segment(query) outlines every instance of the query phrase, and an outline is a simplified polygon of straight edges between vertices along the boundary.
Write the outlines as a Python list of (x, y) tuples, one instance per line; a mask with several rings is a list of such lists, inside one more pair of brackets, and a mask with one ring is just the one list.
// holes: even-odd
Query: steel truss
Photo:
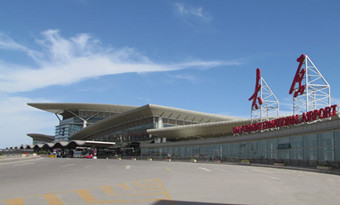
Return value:
[[(257, 68), (257, 80), (254, 94), (249, 99), (249, 101), (253, 99), (253, 103), (251, 109), (251, 121), (252, 123), (256, 122), (260, 122), (269, 120), (271, 118), (275, 118), (279, 117), (279, 102), (277, 98), (272, 91), (266, 82), (261, 76), (261, 72), (259, 68)], [(259, 107), (257, 104), (257, 99), (259, 102)], [(257, 97), (259, 93), (260, 97)]]
[(331, 105), (331, 101), (330, 86), (326, 80), (308, 56), (303, 54), (296, 60), (300, 63), (295, 76), (289, 93), (292, 94), (294, 91), (293, 100), (293, 114), (303, 113), (325, 107)]

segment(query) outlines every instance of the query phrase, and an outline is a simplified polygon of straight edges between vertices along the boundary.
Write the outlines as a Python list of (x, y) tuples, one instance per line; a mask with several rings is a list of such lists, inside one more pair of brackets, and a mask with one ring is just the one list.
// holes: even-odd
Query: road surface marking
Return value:
[(137, 187), (159, 187), (159, 183), (157, 182), (155, 182), (150, 180), (146, 180), (144, 181), (134, 181), (133, 184)]
[(159, 183), (161, 187), (163, 190), (163, 194), (165, 195), (166, 199), (170, 201), (170, 205), (173, 205), (174, 204), (170, 195), (166, 189), (164, 185), (160, 179), (156, 179)]
[(22, 198), (18, 198), (14, 199), (10, 199), (6, 201), (7, 203), (7, 205), (24, 205), (23, 200)]
[(112, 196), (116, 196), (116, 194), (114, 190), (113, 190), (111, 186), (104, 186), (100, 188), (107, 194)]
[(48, 205), (64, 205), (64, 204), (59, 197), (55, 194), (45, 194), (43, 195), (45, 199), (48, 203)]
[(99, 203), (99, 202), (88, 190), (84, 189), (80, 190), (78, 190), (76, 191), (79, 196), (87, 203), (89, 204), (94, 203)]
[(86, 168), (84, 169), (88, 169), (92, 167), (92, 165), (88, 165), (84, 167)]
[(215, 168), (218, 170), (222, 172), (230, 172), (230, 170), (229, 169), (219, 168)]
[(208, 172), (211, 172), (211, 170), (203, 167), (198, 167), (198, 169)]
[(121, 183), (123, 184), (119, 184), (119, 186), (123, 188), (125, 190), (131, 190), (131, 186), (130, 188), (127, 184)]
[(31, 165), (35, 163), (32, 162), (28, 162), (24, 163), (12, 165), (15, 167), (20, 166)]
[(63, 168), (76, 165), (77, 164), (67, 164), (59, 167)]
[[(167, 200), (169, 205), (174, 205), (170, 195), (161, 180), (160, 178), (153, 179), (141, 180), (119, 184), (101, 186), (99, 187), (94, 187), (87, 189), (83, 189), (64, 191), (53, 193), (40, 194), (5, 200), (0, 202), (4, 202), (9, 205), (24, 205), (24, 200), (29, 199), (35, 201), (40, 201), (39, 204), (41, 204), (41, 200), (44, 200), (46, 205), (60, 205), (69, 204), (69, 201), (63, 201), (68, 197), (64, 198), (62, 197), (68, 193), (74, 193), (78, 200), (82, 200), (84, 204), (103, 204), (124, 203), (129, 202), (127, 203), (149, 202), (156, 202), (160, 200)], [(105, 198), (98, 198), (98, 191), (104, 192), (108, 196), (114, 197), (113, 199), (103, 200)], [(132, 198), (130, 197), (136, 197), (140, 199)]]
[[(153, 193), (149, 192), (151, 193), (137, 193), (125, 194), (119, 195), (122, 196), (131, 196), (129, 197), (134, 196), (149, 196), (160, 195), (164, 195), (164, 192), (159, 192)], [(161, 189), (160, 191), (162, 191)]]
[(132, 168), (131, 167), (130, 165), (126, 165), (125, 168), (126, 169), (128, 170)]
[(160, 187), (155, 187), (157, 188), (141, 188), (138, 190), (143, 191), (149, 191), (160, 190)]
[(164, 168), (168, 171), (172, 170), (168, 167)]
[(252, 169), (252, 171), (260, 172), (263, 173), (272, 174), (274, 172), (265, 171), (256, 169)]
[(8, 160), (0, 160), (0, 165), (13, 164), (21, 163), (23, 162), (25, 163), (34, 161), (39, 160), (43, 160), (43, 158), (30, 159), (26, 159), (24, 158), (22, 159), (15, 159), (15, 161), (5, 162)]

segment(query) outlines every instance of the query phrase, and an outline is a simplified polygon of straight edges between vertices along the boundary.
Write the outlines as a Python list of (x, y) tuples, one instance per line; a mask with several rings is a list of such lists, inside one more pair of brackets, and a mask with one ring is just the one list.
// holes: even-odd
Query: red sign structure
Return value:
[(261, 88), (260, 79), (261, 81), (261, 70), (258, 68), (257, 67), (256, 74), (256, 82), (254, 94), (247, 100), (250, 100), (248, 101), (253, 100), (252, 105), (252, 110), (253, 108), (258, 109), (257, 101), (258, 99), (258, 101), (261, 106), (263, 102), (261, 98), (262, 97), (258, 97), (258, 94)]
[[(295, 99), (299, 94), (301, 95), (303, 94), (306, 87), (306, 85), (302, 85), (302, 81), (306, 72), (306, 69), (301, 69), (302, 66), (305, 60), (306, 56), (307, 55), (302, 54), (297, 60), (298, 63), (299, 61), (299, 65), (298, 67), (293, 81), (289, 91), (289, 94), (292, 94), (294, 92), (294, 96)], [(298, 83), (299, 86), (297, 90), (294, 91), (295, 88), (296, 83)]]
[(301, 116), (298, 114), (286, 117), (276, 119), (257, 123), (241, 126), (232, 128), (234, 134), (239, 134), (247, 132), (253, 132), (257, 131), (264, 130), (286, 126), (298, 124), (314, 121), (320, 119), (330, 118), (331, 117), (336, 115), (336, 109), (339, 105), (331, 105), (333, 106), (328, 106), (324, 108), (319, 109), (303, 113)]

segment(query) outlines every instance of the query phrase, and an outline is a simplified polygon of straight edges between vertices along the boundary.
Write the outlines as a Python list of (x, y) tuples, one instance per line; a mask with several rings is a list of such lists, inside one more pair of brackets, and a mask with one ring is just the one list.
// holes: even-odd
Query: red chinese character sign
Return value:
[[(289, 94), (292, 94), (294, 91), (294, 98), (295, 98), (299, 95), (303, 95), (304, 91), (305, 91), (306, 85), (302, 85), (302, 82), (304, 78), (306, 71), (306, 69), (301, 69), (301, 68), (304, 63), (306, 56), (307, 55), (302, 54), (297, 60), (298, 63), (299, 61), (299, 65), (297, 70), (293, 81), (289, 91)], [(298, 82), (298, 88), (296, 89), (295, 87)]]
[[(251, 112), (251, 124), (238, 127), (233, 127), (233, 134), (240, 134), (246, 132), (252, 132), (273, 129), (278, 129), (281, 127), (304, 123), (309, 123), (321, 120), (326, 120), (337, 114), (337, 105), (329, 106), (331, 105), (330, 86), (322, 75), (307, 55), (303, 54), (296, 60), (299, 64), (289, 91), (289, 94), (293, 94), (293, 106), (294, 114), (287, 117), (279, 117), (279, 102), (264, 79), (261, 76), (261, 70), (257, 67), (256, 74), (256, 82), (254, 92), (248, 101), (252, 101)], [(302, 115), (296, 113), (301, 111)]]
[(331, 105), (330, 96), (330, 86), (314, 64), (308, 56), (303, 54), (296, 60), (299, 64), (289, 91), (289, 94), (293, 94), (293, 114), (306, 112)]
[(258, 107), (257, 100), (259, 104), (262, 105), (263, 101), (262, 101), (261, 97), (258, 97), (258, 93), (260, 92), (261, 88), (261, 82), (260, 84), (261, 76), (261, 70), (258, 68), (257, 67), (256, 74), (256, 81), (255, 90), (253, 94), (248, 100), (253, 100), (252, 105), (252, 109), (258, 109)]
[(268, 85), (265, 81), (261, 76), (261, 70), (257, 67), (256, 74), (256, 80), (255, 89), (253, 95), (247, 100), (252, 101), (251, 112), (251, 118), (252, 122), (255, 121), (253, 120), (262, 122), (264, 120), (268, 120), (270, 116), (271, 117), (274, 117), (279, 116), (279, 103), (276, 97), (273, 93)]

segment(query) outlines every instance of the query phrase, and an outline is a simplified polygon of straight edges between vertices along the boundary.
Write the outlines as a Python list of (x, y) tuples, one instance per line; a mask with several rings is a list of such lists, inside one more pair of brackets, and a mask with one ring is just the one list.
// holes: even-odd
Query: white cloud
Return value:
[(35, 60), (36, 60), (39, 55), (40, 55), (39, 52), (37, 52), (26, 47), (12, 40), (12, 39), (5, 35), (0, 33), (0, 48), (5, 49), (12, 50), (16, 50), (24, 52), (29, 56)]
[(193, 7), (185, 5), (182, 3), (175, 3), (175, 7), (177, 15), (183, 20), (198, 20), (202, 22), (209, 23), (212, 19), (211, 15), (207, 12), (204, 11), (202, 7)]
[(175, 80), (184, 80), (188, 81), (192, 83), (196, 83), (198, 80), (195, 76), (186, 74), (182, 74), (174, 75), (169, 74), (167, 75), (171, 80), (172, 82), (173, 78)]
[(0, 148), (3, 148), (13, 146), (18, 146), (22, 144), (32, 144), (32, 139), (25, 134), (33, 132), (52, 134), (53, 136), (54, 132), (54, 126), (58, 124), (58, 120), (49, 113), (40, 111), (27, 105), (27, 102), (47, 102), (42, 99), (33, 99), (22, 97), (15, 97), (0, 95), (1, 99), (0, 104), (0, 116), (6, 116), (1, 118), (0, 119), (0, 136), (1, 144)]
[(23, 65), (10, 64), (0, 60), (0, 91), (10, 93), (29, 91), (53, 85), (65, 85), (73, 83), (89, 78), (106, 75), (134, 72), (147, 72), (168, 71), (177, 70), (195, 67), (196, 68), (209, 68), (218, 66), (239, 65), (239, 61), (203, 61), (199, 60), (179, 63), (167, 64), (158, 64), (151, 61), (148, 57), (141, 54), (132, 48), (123, 48), (117, 49), (107, 46), (102, 46), (101, 42), (87, 34), (79, 34), (70, 38), (65, 38), (61, 36), (58, 30), (47, 30), (42, 33), (42, 39), (36, 39), (41, 48), (39, 52), (21, 45), (8, 37), (0, 36), (0, 48), (22, 51), (29, 55), (36, 63), (37, 67), (32, 67)]
[[(219, 66), (239, 65), (240, 61), (212, 61), (192, 60), (180, 63), (164, 64), (157, 64), (144, 55), (140, 54), (136, 49), (127, 47), (121, 48), (115, 48), (108, 46), (103, 46), (101, 42), (87, 34), (79, 34), (73, 37), (67, 38), (61, 36), (59, 31), (55, 30), (48, 30), (42, 33), (41, 39), (34, 39), (40, 49), (34, 50), (15, 41), (6, 35), (0, 34), (0, 49), (22, 52), (28, 56), (35, 62), (34, 65), (25, 65), (18, 63), (12, 63), (6, 62), (6, 59), (0, 59), (0, 116), (7, 116), (0, 119), (0, 132), (1, 148), (23, 144), (29, 144), (33, 141), (26, 134), (32, 132), (37, 133), (54, 134), (54, 126), (58, 124), (58, 120), (49, 113), (39, 111), (28, 106), (26, 102), (47, 102), (42, 99), (32, 99), (25, 97), (13, 97), (13, 93), (19, 92), (30, 91), (53, 85), (65, 85), (70, 84), (90, 78), (99, 76), (132, 72), (142, 73), (146, 72), (169, 71), (191, 68), (200, 68), (204, 69)], [(177, 75), (175, 78), (190, 80), (195, 80), (189, 76)], [(139, 99), (147, 101), (150, 99)]]

